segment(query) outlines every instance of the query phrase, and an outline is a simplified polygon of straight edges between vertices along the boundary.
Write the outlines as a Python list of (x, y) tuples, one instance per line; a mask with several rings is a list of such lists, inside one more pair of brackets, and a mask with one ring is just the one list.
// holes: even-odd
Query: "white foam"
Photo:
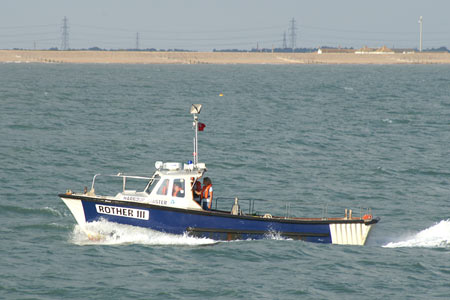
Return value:
[(265, 239), (276, 240), (292, 240), (292, 239), (285, 237), (282, 236), (280, 232), (272, 230), (271, 230), (265, 234)]
[(76, 225), (71, 236), (71, 242), (80, 245), (113, 245), (132, 244), (155, 245), (186, 245), (191, 246), (215, 244), (217, 242), (211, 239), (191, 237), (186, 235), (177, 235), (164, 233), (144, 228), (114, 223), (103, 220), (89, 223), (84, 226)]
[(448, 220), (443, 220), (436, 224), (418, 233), (413, 236), (401, 241), (395, 242), (391, 242), (383, 246), (384, 247), (392, 248), (403, 247), (418, 247), (439, 248), (443, 248), (450, 247), (450, 219), (446, 219)]

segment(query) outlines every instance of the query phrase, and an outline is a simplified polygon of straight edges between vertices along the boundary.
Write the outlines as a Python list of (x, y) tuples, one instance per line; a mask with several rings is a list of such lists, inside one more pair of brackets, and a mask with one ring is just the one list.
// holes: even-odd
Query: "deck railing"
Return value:
[[(325, 220), (332, 218), (341, 217), (350, 219), (351, 218), (357, 218), (362, 219), (368, 215), (372, 216), (372, 209), (367, 207), (363, 207), (360, 205), (355, 205), (356, 209), (351, 209), (345, 208), (341, 205), (326, 203), (317, 204), (303, 203), (299, 203), (298, 200), (288, 199), (289, 200), (284, 200), (282, 205), (278, 207), (278, 217), (286, 218), (295, 217), (301, 217), (297, 214), (300, 212), (305, 212), (310, 216), (314, 211), (317, 212), (316, 217)], [(238, 198), (242, 212), (248, 215), (257, 215), (262, 216), (266, 215), (266, 212), (273, 211), (272, 204), (276, 202), (272, 200), (253, 198)], [(230, 208), (234, 203), (235, 198), (223, 197), (218, 197), (213, 200), (214, 201), (213, 205), (214, 209), (228, 210), (227, 204)], [(255, 210), (255, 204), (260, 207)], [(261, 205), (263, 210), (259, 210)], [(265, 206), (272, 206), (270, 207), (263, 207)]]

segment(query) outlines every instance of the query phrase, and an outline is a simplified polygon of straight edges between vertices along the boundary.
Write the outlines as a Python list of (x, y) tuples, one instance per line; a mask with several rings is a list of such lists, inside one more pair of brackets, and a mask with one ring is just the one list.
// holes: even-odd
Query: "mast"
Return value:
[(194, 121), (193, 122), (194, 131), (193, 146), (194, 149), (193, 154), (193, 160), (194, 168), (197, 168), (198, 160), (198, 113), (199, 115), (202, 107), (202, 104), (192, 104), (191, 108), (190, 109), (190, 113), (193, 114)]

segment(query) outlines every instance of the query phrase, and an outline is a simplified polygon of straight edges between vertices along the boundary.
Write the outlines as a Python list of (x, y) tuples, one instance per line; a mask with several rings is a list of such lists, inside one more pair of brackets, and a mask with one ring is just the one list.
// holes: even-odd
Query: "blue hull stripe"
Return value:
[[(248, 239), (259, 239), (264, 238), (271, 233), (279, 234), (282, 236), (295, 239), (301, 239), (307, 241), (325, 243), (331, 243), (331, 236), (328, 223), (321, 222), (319, 223), (282, 222), (278, 219), (263, 219), (259, 218), (256, 220), (251, 217), (223, 216), (213, 213), (194, 212), (178, 209), (168, 209), (164, 208), (127, 205), (102, 201), (95, 201), (90, 200), (82, 200), (86, 221), (90, 222), (104, 219), (113, 222), (148, 228), (159, 231), (176, 234), (182, 234), (186, 232), (193, 236), (211, 238), (217, 240)], [(122, 209), (138, 209), (141, 211), (148, 211), (148, 220), (102, 213), (97, 212), (96, 204), (106, 206)]]

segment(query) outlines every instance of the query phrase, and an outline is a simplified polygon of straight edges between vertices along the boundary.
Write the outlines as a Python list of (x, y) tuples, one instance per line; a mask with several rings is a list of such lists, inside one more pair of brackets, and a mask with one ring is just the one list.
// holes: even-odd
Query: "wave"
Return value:
[(185, 234), (181, 235), (170, 234), (144, 228), (134, 226), (115, 223), (104, 220), (91, 222), (83, 226), (77, 225), (75, 226), (71, 236), (71, 242), (72, 242), (78, 245), (122, 245), (131, 244), (154, 245), (165, 245), (196, 246), (216, 244), (218, 242), (212, 239), (192, 237)]
[(59, 217), (63, 216), (67, 216), (69, 214), (65, 214), (58, 210), (54, 208), (46, 206), (45, 207), (37, 208), (32, 208), (19, 206), (11, 205), (0, 205), (0, 211), (10, 213), (15, 213), (25, 215), (40, 215), (55, 216)]
[(416, 247), (439, 248), (450, 248), (450, 219), (446, 219), (448, 220), (443, 220), (438, 223), (426, 229), (421, 231), (413, 236), (406, 239), (406, 240), (395, 242), (391, 242), (383, 246), (387, 248), (410, 247)]

